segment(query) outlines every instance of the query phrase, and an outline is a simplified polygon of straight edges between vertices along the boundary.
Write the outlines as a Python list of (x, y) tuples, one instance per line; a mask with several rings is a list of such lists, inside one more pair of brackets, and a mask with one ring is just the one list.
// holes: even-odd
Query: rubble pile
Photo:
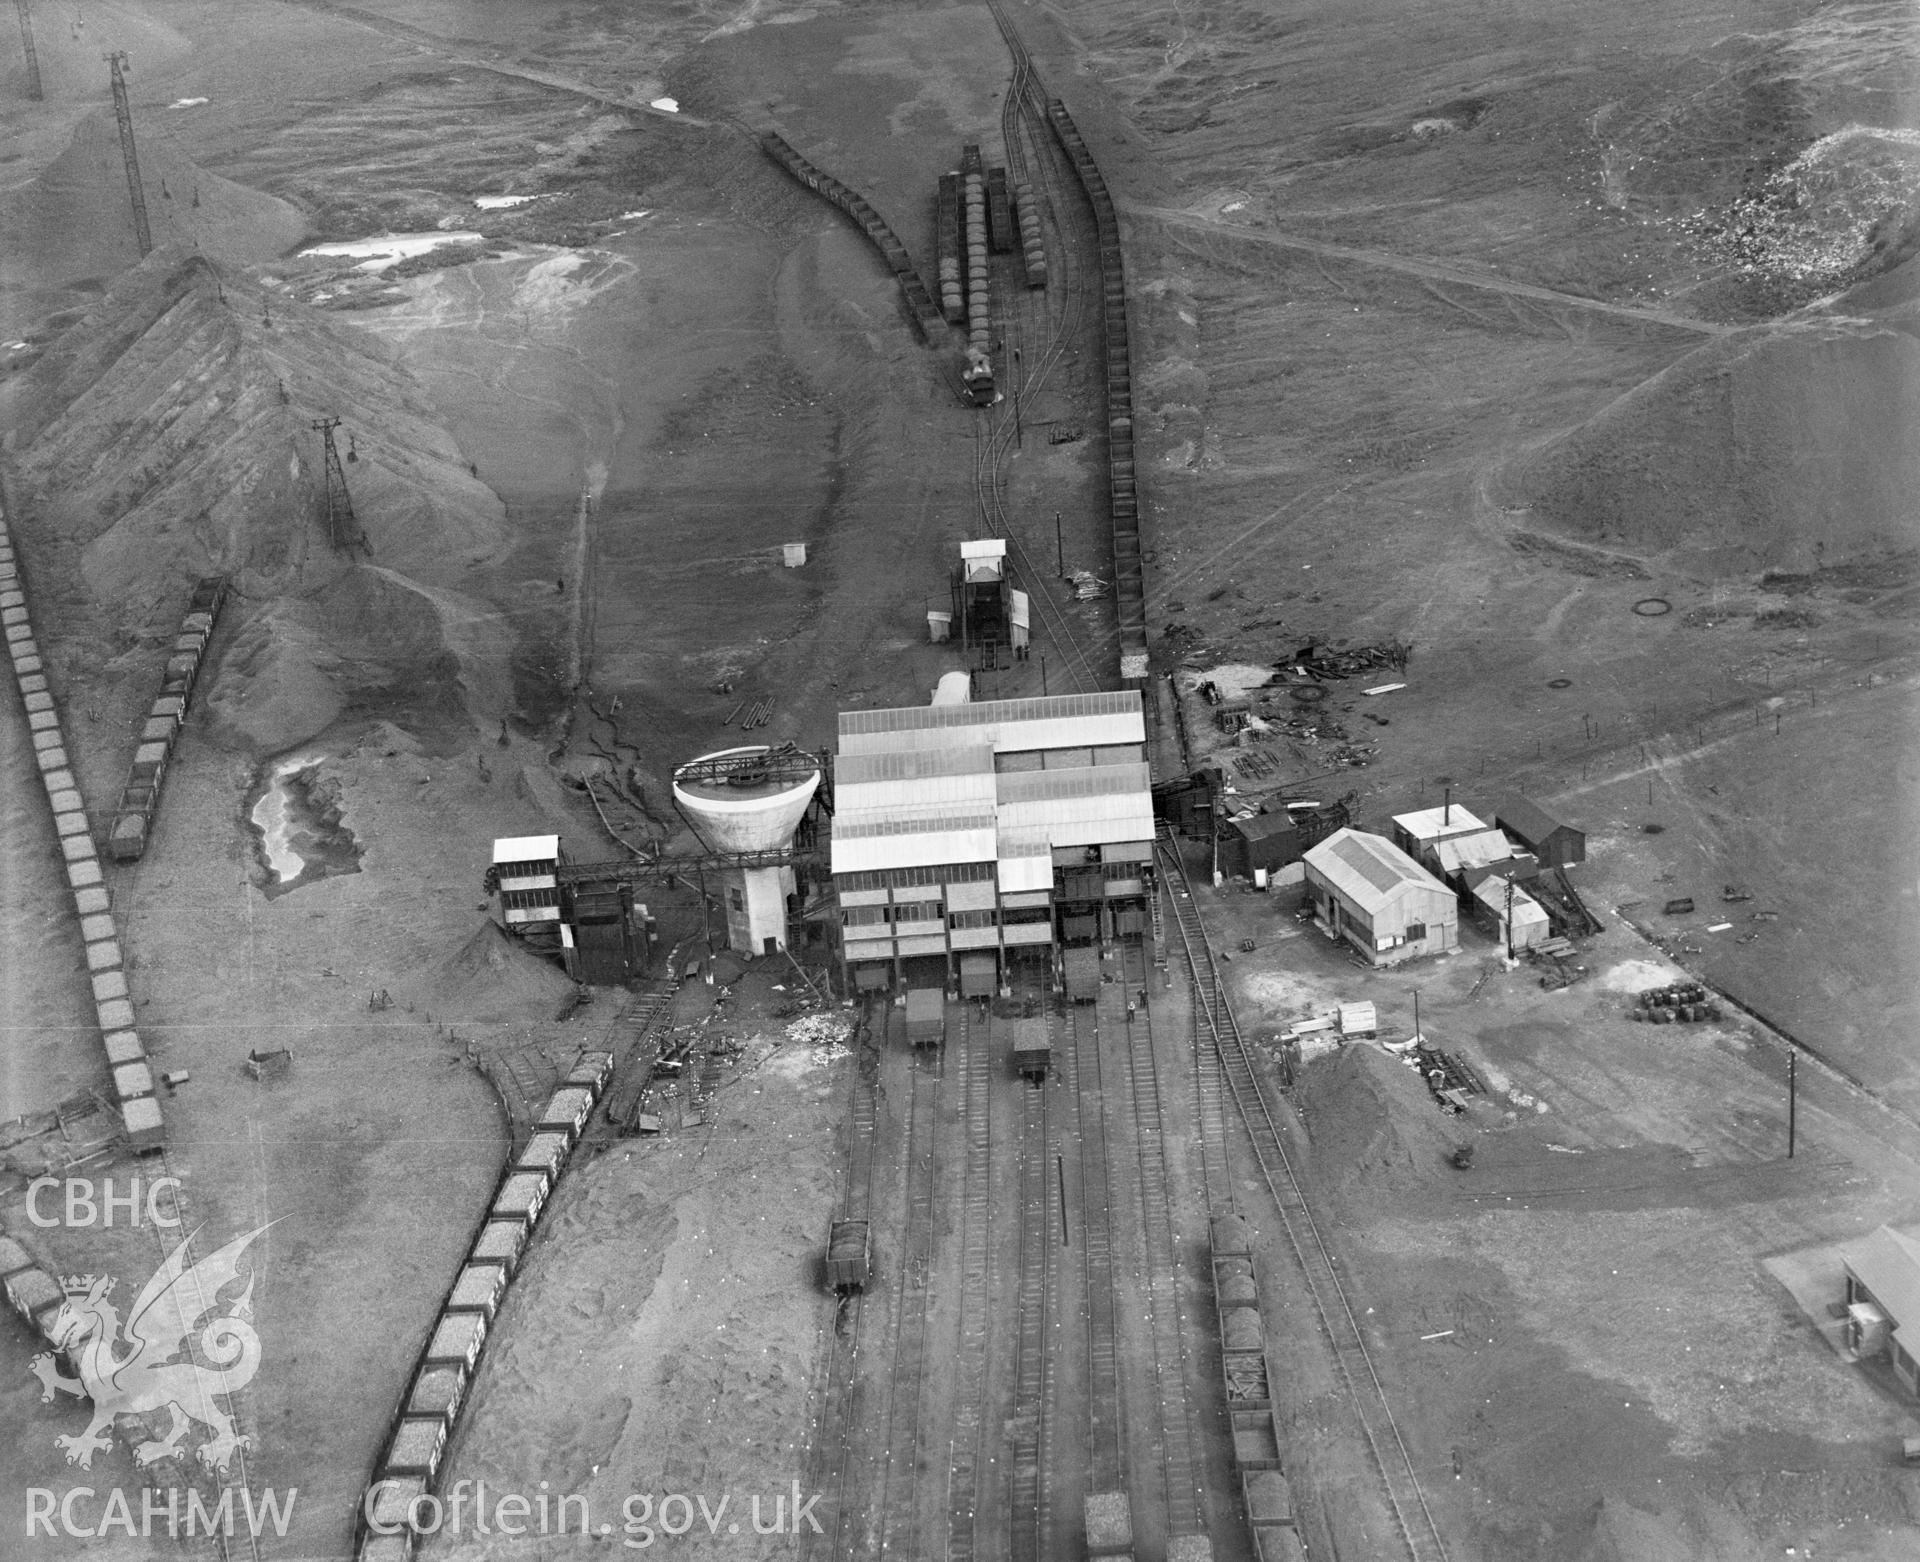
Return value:
[(1273, 664), (1283, 674), (1288, 671), (1320, 681), (1340, 680), (1369, 670), (1384, 669), (1403, 672), (1410, 657), (1411, 646), (1391, 642), (1341, 649), (1322, 647), (1310, 641), (1288, 658)]
[(790, 1022), (785, 1028), (784, 1034), (786, 1042), (791, 1045), (821, 1049), (844, 1048), (852, 1031), (852, 1021), (841, 1014), (815, 1013), (805, 1015)]

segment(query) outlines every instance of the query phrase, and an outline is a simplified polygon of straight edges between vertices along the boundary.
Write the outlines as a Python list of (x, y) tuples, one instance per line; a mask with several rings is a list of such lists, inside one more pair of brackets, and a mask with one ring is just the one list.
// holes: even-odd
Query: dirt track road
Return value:
[(1348, 263), (1396, 271), (1434, 283), (1447, 283), (1565, 309), (1572, 309), (1707, 336), (1726, 334), (1728, 326), (1636, 306), (1618, 304), (1492, 276), (1429, 259), (1245, 227), (1173, 208), (1132, 203), (1122, 198), (1118, 204), (1137, 222), (1151, 222), (1166, 228), (1230, 237), (1234, 241), (1283, 249)]
[(299, 8), (316, 11), (440, 55), (451, 64), (524, 81), (599, 102), (615, 109), (701, 127), (710, 127), (713, 122), (675, 111), (661, 110), (621, 94), (610, 92), (562, 74), (457, 51), (461, 45), (485, 47), (476, 40), (448, 40), (421, 28), (376, 15), (353, 6), (327, 3), (323, 0), (287, 0)]

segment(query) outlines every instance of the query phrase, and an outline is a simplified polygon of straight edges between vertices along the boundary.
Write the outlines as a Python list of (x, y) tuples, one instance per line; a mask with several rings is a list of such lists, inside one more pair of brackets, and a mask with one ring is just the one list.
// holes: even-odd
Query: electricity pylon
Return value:
[(33, 101), (43, 101), (43, 85), (31, 21), (31, 0), (15, 0), (23, 42), (28, 78), (27, 96)]
[(310, 426), (323, 437), (327, 515), (330, 544), (336, 552), (345, 553), (357, 546), (370, 554), (371, 549), (354, 513), (341, 462), (333, 437), (333, 431), (342, 421), (336, 416), (314, 419)]
[(126, 56), (125, 51), (116, 51), (103, 56), (110, 65), (113, 96), (132, 203), (139, 252), (143, 260), (151, 251), (153, 246), (136, 151), (133, 128), (124, 75)]

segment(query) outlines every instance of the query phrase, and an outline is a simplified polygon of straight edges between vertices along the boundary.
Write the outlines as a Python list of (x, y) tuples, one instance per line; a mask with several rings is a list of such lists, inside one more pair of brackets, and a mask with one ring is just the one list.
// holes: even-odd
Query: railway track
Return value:
[(985, 1021), (976, 1027), (964, 1003), (959, 1010), (957, 1061), (960, 1074), (962, 1126), (965, 1136), (961, 1245), (962, 1266), (952, 1428), (949, 1449), (948, 1518), (945, 1554), (950, 1562), (973, 1562), (978, 1540), (980, 1461), (990, 1328), (989, 1289), (991, 1262), (991, 1180), (990, 1029)]
[(1178, 1304), (1177, 1263), (1160, 1084), (1147, 1011), (1129, 1013), (1123, 989), (1103, 989), (1100, 1006), (1104, 1021), (1124, 1039), (1141, 1195), (1150, 1330), (1154, 1353), (1154, 1380), (1160, 1413), (1151, 1427), (1157, 1460), (1164, 1482), (1168, 1533), (1174, 1536), (1204, 1533), (1203, 1503), (1196, 1475), (1198, 1468), (1192, 1410), (1188, 1396), (1186, 1333)]
[(942, 1057), (937, 1053), (929, 1059), (912, 1058), (905, 1155), (906, 1219), (900, 1245), (894, 1348), (887, 1403), (886, 1458), (875, 1555), (916, 1554), (919, 1548), (919, 1481), (917, 1474), (926, 1360), (927, 1310), (934, 1235), (934, 1192), (938, 1179), (936, 1144), (942, 1077)]
[(1052, 1515), (1045, 1466), (1046, 1431), (1047, 1335), (1052, 1285), (1052, 1222), (1049, 1195), (1052, 1172), (1046, 1085), (1022, 1086), (1020, 1185), (1019, 1274), (1014, 1372), (1013, 1413), (1007, 1427), (1011, 1480), (1011, 1562), (1038, 1562), (1046, 1555)]
[[(814, 1491), (832, 1491), (837, 1495), (831, 1523), (802, 1541), (802, 1555), (837, 1560), (854, 1554), (857, 1549), (852, 1497), (858, 1426), (857, 1404), (866, 1291), (862, 1288), (837, 1296), (821, 1400), (809, 1461)], [(878, 1120), (877, 1046), (884, 1046), (887, 1009), (881, 1006), (881, 1035), (877, 1044), (871, 1034), (875, 1004), (868, 1002), (852, 1039), (855, 1065), (848, 1119), (847, 1176), (841, 1204), (842, 1218), (870, 1218)]]
[[(251, 1562), (261, 1562), (261, 1548), (248, 1518), (252, 1488), (246, 1452), (257, 1431), (245, 1388), (225, 1397), (239, 1442), (223, 1475), (204, 1470), (185, 1454), (174, 1455), (144, 1467), (145, 1480), (157, 1487), (164, 1480), (166, 1488), (185, 1488), (216, 1480), (221, 1494), (209, 1507), (231, 1497), (238, 1537), (227, 1535), (219, 1526), (212, 1526), (203, 1552), (230, 1562), (243, 1555)], [(158, 1163), (162, 1177), (174, 1179), (172, 1189), (176, 1227), (165, 1229), (192, 1232), (199, 1227), (167, 1150), (163, 1148), (148, 1157)], [(185, 1272), (192, 1285), (194, 1317), (190, 1321), (198, 1327), (212, 1309), (215, 1299), (206, 1294), (197, 1270), (190, 1265)], [(168, 1255), (170, 1238), (158, 1224), (145, 1222), (163, 1262)], [(264, 1272), (264, 1251), (255, 1257), (256, 1273)], [(236, 1537), (243, 1541), (243, 1548), (234, 1544)], [(192, 1550), (191, 1539), (181, 1543)]]
[(911, 316), (925, 341), (934, 346), (945, 337), (946, 321), (902, 243), (872, 205), (863, 196), (816, 167), (778, 134), (767, 130), (760, 138), (764, 152), (792, 176), (847, 215), (862, 229), (896, 275)]
[(1197, 1001), (1190, 1004), (1191, 1043), (1198, 1124), (1203, 1198), (1209, 1217), (1238, 1211), (1227, 1159), (1225, 1094), (1226, 1090), (1223, 1066), (1210, 1034), (1203, 1034), (1202, 1008)]
[[(1056, 284), (1040, 291), (1009, 285), (996, 290), (1003, 303), (996, 316), (1006, 393), (982, 421), (976, 444), (975, 494), (982, 534), (1006, 537), (1030, 596), (1063, 665), (1061, 670), (1082, 690), (1099, 689), (1108, 683), (1048, 588), (1048, 574), (1037, 566), (1005, 501), (1006, 465), (1011, 451), (1022, 441), (1021, 405), (1045, 387), (1084, 328), (1087, 272), (1079, 257), (1083, 243), (1056, 193), (1064, 186), (1046, 123), (1044, 91), (1010, 14), (998, 0), (988, 0), (1012, 59), (1013, 75), (1000, 115), (1008, 172), (1031, 188), (1044, 212), (1043, 233), (1050, 230), (1049, 267)], [(1030, 161), (1025, 136), (1032, 125), (1036, 154)], [(1002, 264), (1004, 269), (1020, 262), (1017, 254)]]
[(1128, 1489), (1117, 1354), (1117, 1306), (1104, 1098), (1095, 1019), (1091, 1010), (1081, 1005), (1068, 1006), (1081, 1173), (1081, 1223), (1078, 1235), (1083, 1261), (1087, 1337), (1088, 1475), (1090, 1492)]
[(1156, 847), (1192, 981), (1197, 1021), (1204, 1029), (1201, 1051), (1210, 1046), (1219, 1059), (1221, 1076), (1250, 1141), (1289, 1247), (1312, 1300), (1319, 1330), (1366, 1448), (1402, 1552), (1412, 1562), (1447, 1562), (1447, 1547), (1429, 1506), (1327, 1240), (1306, 1199), (1254, 1069), (1251, 1052), (1239, 1030), (1176, 848), (1163, 831)]

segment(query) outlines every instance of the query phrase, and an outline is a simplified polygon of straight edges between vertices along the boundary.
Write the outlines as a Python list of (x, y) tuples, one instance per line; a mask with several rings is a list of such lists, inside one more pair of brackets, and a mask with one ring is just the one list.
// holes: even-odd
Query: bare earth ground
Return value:
[[(1408, 691), (1332, 708), (1378, 754), (1358, 772), (1292, 742), (1270, 786), (1357, 798), (1365, 817), (1522, 784), (1592, 831), (1596, 977), (1565, 995), (1482, 971), (1484, 944), (1419, 973), (1364, 977), (1264, 900), (1213, 903), (1248, 1019), (1272, 1025), (1332, 996), (1374, 996), (1405, 1026), (1415, 984), (1426, 1028), (1521, 1098), (1478, 1115), (1475, 1171), (1444, 1167), (1453, 1136), (1410, 1075), (1360, 1052), (1312, 1064), (1298, 1095), (1314, 1183), (1335, 1215), (1422, 1481), (1459, 1558), (1903, 1557), (1920, 1505), (1893, 1452), (1913, 1413), (1841, 1363), (1760, 1259), (1915, 1215), (1914, 1079), (1898, 1021), (1915, 1007), (1907, 750), (1911, 747), (1911, 277), (1900, 271), (1782, 331), (1740, 329), (1841, 288), (1837, 270), (1746, 260), (1708, 230), (1819, 139), (1856, 122), (1911, 129), (1911, 21), (1898, 6), (1770, 4), (1732, 19), (1699, 7), (1146, 6), (1014, 7), (1048, 86), (1067, 95), (1127, 213), (1155, 628), (1189, 625), (1166, 664), (1269, 663), (1305, 638), (1413, 641)], [(503, 1149), (498, 1112), (453, 1040), (564, 1042), (542, 974), (473, 955), (485, 843), (496, 834), (599, 828), (545, 762), (587, 680), (656, 789), (744, 694), (779, 695), (771, 736), (825, 744), (836, 708), (919, 701), (950, 660), (923, 644), (922, 609), (972, 520), (973, 426), (903, 328), (893, 287), (853, 235), (725, 123), (778, 124), (929, 252), (928, 189), (964, 139), (993, 143), (1008, 63), (984, 9), (499, 7), (393, 1), (361, 7), (113, 4), (39, 23), (48, 104), (7, 103), (4, 480), (91, 808), (108, 810), (188, 583), (223, 567), (239, 586), (147, 860), (115, 883), (144, 1033), (192, 1082), (168, 1103), (191, 1210), (219, 1234), (270, 1219), (252, 1481), (303, 1488), (284, 1556), (344, 1555), (354, 1494)], [(595, 1497), (680, 1478), (740, 1491), (794, 1477), (824, 1310), (805, 1270), (838, 1156), (827, 1074), (768, 1066), (692, 1135), (582, 1169), (514, 1300), (453, 1473), (585, 1482)], [(97, 1069), (68, 930), (45, 926), (39, 804), (23, 771), (6, 814), (10, 1112), (67, 1094)], [(1780, 1051), (1754, 1024), (1655, 1032), (1619, 1017), (1656, 953), (1605, 909), (1614, 905), (1864, 1086), (1803, 1066), (1800, 1154), (1780, 1162)], [(246, 820), (264, 759), (295, 750), (339, 781), (360, 868), (269, 899)], [(1010, 483), (1036, 555), (1058, 509), (1069, 559), (1097, 559), (1095, 444), (1026, 444)], [(1303, 1358), (1290, 1453), (1312, 1476), (1308, 1535), (1336, 1556), (1374, 1554), (1330, 1451), (1340, 1405)], [(389, 282), (286, 256), (299, 240), (445, 225), (484, 232), (486, 258)], [(79, 1412), (41, 1408), (13, 1331), (4, 1502), (76, 1481), (50, 1442)], [(137, 277), (98, 53), (127, 48), (159, 253)], [(320, 535), (313, 416), (344, 417), (371, 567), (330, 559)], [(52, 1264), (143, 1277), (160, 1252), (151, 1234), (32, 1233)], [(247, 1042), (277, 1034), (296, 1048), (292, 1080), (263, 1090), (237, 1067)], [(1751, 890), (1722, 935), (1656, 914), (1673, 893), (1712, 909), (1725, 883)], [(1093, 422), (1084, 357), (1069, 356), (1041, 412)], [(483, 218), (470, 198), (512, 190), (556, 198)], [(618, 111), (669, 91), (687, 119)], [(777, 568), (779, 542), (813, 544), (805, 571)], [(1825, 459), (1778, 460), (1810, 426)]]

